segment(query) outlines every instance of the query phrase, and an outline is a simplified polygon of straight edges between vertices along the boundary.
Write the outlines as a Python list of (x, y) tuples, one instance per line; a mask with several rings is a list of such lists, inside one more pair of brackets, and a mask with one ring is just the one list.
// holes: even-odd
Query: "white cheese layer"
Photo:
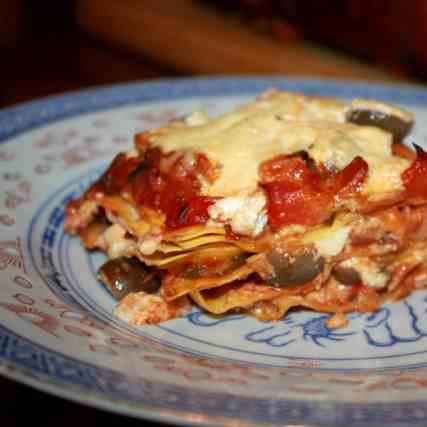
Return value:
[(211, 120), (191, 120), (191, 126), (179, 124), (152, 131), (151, 140), (154, 145), (159, 145), (166, 151), (190, 149), (205, 153), (220, 169), (218, 178), (205, 189), (207, 195), (216, 196), (237, 196), (243, 191), (251, 192), (256, 190), (259, 177), (258, 173), (260, 164), (281, 154), (290, 154), (300, 151), (306, 151), (315, 161), (342, 169), (357, 156), (363, 157), (369, 165), (369, 175), (361, 191), (367, 195), (382, 194), (400, 189), (402, 185), (400, 175), (409, 165), (409, 161), (392, 155), (391, 147), (392, 135), (375, 127), (364, 127), (345, 122), (345, 117), (349, 107), (346, 103), (330, 99), (308, 97), (298, 94), (282, 92), (272, 92), (262, 96), (257, 100), (232, 112)]
[(219, 200), (207, 210), (211, 219), (217, 222), (221, 222), (229, 224), (234, 233), (255, 237), (261, 233), (267, 223), (267, 215), (265, 209), (266, 203), (266, 199), (263, 193), (258, 192), (253, 195), (247, 196), (243, 196), (227, 197)]
[(389, 275), (382, 271), (381, 270), (377, 263), (374, 262), (367, 258), (362, 257), (360, 258), (353, 257), (340, 263), (340, 266), (346, 268), (352, 268), (358, 272), (360, 276), (363, 283), (367, 286), (376, 289), (381, 289), (385, 287), (389, 279)]
[(338, 255), (343, 249), (346, 243), (349, 234), (352, 228), (347, 226), (336, 229), (332, 232), (330, 236), (315, 241), (314, 244), (319, 254), (326, 257), (332, 257)]
[(106, 250), (109, 258), (111, 259), (119, 257), (124, 255), (127, 251), (133, 247), (133, 241), (125, 238), (126, 234), (126, 230), (118, 224), (114, 224), (108, 227), (104, 233), (104, 237), (106, 245)]
[(352, 224), (357, 217), (352, 214), (347, 214), (342, 216), (342, 218), (335, 220), (332, 225), (327, 225), (316, 228), (308, 232), (302, 237), (301, 242), (306, 245), (313, 244), (317, 251), (320, 255), (327, 258), (336, 256), (341, 253), (345, 246), (349, 235), (352, 229)]

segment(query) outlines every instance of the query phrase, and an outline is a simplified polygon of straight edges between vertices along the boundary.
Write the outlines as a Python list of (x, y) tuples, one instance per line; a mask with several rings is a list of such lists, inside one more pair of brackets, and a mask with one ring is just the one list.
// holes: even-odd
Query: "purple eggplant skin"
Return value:
[(267, 284), (274, 287), (285, 288), (292, 288), (303, 284), (308, 283), (314, 279), (323, 271), (325, 262), (323, 257), (319, 256), (315, 251), (306, 250), (296, 253), (289, 254), (289, 253), (278, 250), (274, 250), (267, 254), (266, 259), (274, 271), (272, 277), (267, 280)]
[(332, 272), (332, 276), (339, 282), (344, 285), (352, 286), (360, 284), (362, 280), (360, 274), (353, 268), (347, 267), (335, 266)]
[(128, 293), (143, 291), (147, 293), (156, 293), (160, 286), (159, 280), (153, 276), (145, 265), (135, 258), (120, 257), (109, 260), (101, 266), (98, 272), (98, 278), (107, 288), (115, 299), (119, 301), (125, 297)]
[(348, 122), (364, 126), (374, 126), (389, 132), (393, 135), (393, 143), (401, 142), (408, 134), (411, 130), (413, 125), (413, 121), (406, 121), (394, 115), (387, 114), (380, 111), (374, 111), (362, 109), (356, 109), (349, 112), (346, 119)]

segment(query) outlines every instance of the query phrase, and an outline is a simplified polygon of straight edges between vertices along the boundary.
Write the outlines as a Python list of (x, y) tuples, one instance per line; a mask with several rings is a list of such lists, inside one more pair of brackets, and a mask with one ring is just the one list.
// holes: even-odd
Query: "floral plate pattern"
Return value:
[(0, 111), (0, 373), (38, 388), (64, 397), (128, 415), (180, 424), (215, 425), (241, 425), (374, 426), (384, 422), (389, 426), (425, 425), (427, 414), (425, 391), (427, 384), (427, 292), (420, 291), (397, 303), (387, 305), (374, 314), (352, 313), (348, 327), (333, 331), (324, 326), (327, 315), (303, 311), (292, 313), (279, 323), (267, 324), (241, 315), (215, 319), (195, 308), (188, 316), (156, 326), (134, 328), (113, 317), (114, 300), (96, 280), (95, 273), (103, 258), (101, 254), (88, 254), (76, 240), (63, 232), (64, 204), (81, 192), (103, 171), (114, 154), (131, 146), (133, 134), (198, 109), (215, 116), (253, 98), (263, 90), (271, 87), (344, 98), (376, 98), (402, 105), (415, 113), (417, 123), (409, 140), (427, 148), (427, 91), (415, 87), (383, 86), (334, 81), (290, 80), (275, 78), (218, 78), (165, 81), (100, 88), (46, 99)]

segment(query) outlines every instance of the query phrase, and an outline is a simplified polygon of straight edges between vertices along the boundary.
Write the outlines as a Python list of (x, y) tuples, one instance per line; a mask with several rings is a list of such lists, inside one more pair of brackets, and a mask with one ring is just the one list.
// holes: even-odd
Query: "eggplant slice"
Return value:
[(380, 111), (358, 110), (352, 110), (347, 117), (347, 121), (358, 125), (367, 126), (375, 126), (393, 134), (393, 142), (401, 142), (411, 130), (412, 126), (412, 122), (407, 122), (396, 116), (386, 114)]
[(412, 129), (414, 118), (412, 114), (388, 104), (362, 99), (357, 99), (352, 101), (350, 108), (346, 115), (346, 121), (357, 125), (366, 126), (373, 126), (389, 132), (393, 135), (393, 142), (397, 143), (402, 141)]
[(156, 293), (160, 286), (160, 281), (150, 271), (145, 265), (135, 258), (119, 257), (108, 261), (102, 265), (98, 271), (98, 279), (103, 282), (115, 299), (119, 301), (125, 297), (128, 293), (143, 291), (147, 293)]
[(277, 250), (273, 250), (266, 256), (267, 260), (273, 268), (274, 272), (273, 276), (266, 281), (271, 286), (285, 288), (298, 286), (309, 282), (316, 278), (323, 270), (325, 262), (323, 258), (313, 251), (302, 251), (298, 253), (289, 254), (285, 252), (281, 252)]
[(338, 266), (337, 264), (332, 271), (333, 277), (342, 284), (351, 286), (359, 284), (362, 282), (359, 272), (353, 268)]

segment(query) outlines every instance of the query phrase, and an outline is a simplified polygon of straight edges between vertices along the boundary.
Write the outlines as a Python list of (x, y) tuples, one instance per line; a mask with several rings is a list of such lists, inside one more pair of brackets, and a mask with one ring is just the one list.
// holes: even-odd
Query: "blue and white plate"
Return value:
[(246, 425), (369, 426), (425, 426), (427, 417), (427, 292), (419, 291), (403, 301), (385, 306), (375, 314), (351, 314), (348, 327), (333, 331), (326, 329), (324, 321), (327, 315), (304, 311), (291, 313), (281, 322), (268, 324), (242, 316), (213, 318), (196, 309), (186, 317), (157, 326), (131, 327), (112, 316), (114, 300), (95, 279), (95, 271), (104, 258), (99, 254), (88, 254), (76, 239), (64, 234), (63, 225), (65, 203), (80, 193), (103, 171), (115, 153), (130, 148), (135, 132), (161, 125), (173, 118), (199, 109), (215, 116), (253, 98), (263, 90), (274, 86), (282, 89), (347, 98), (361, 97), (382, 99), (406, 107), (415, 113), (417, 122), (410, 140), (427, 148), (427, 91), (414, 87), (383, 86), (327, 81), (270, 79), (221, 79), (161, 81), (96, 89), (37, 101), (0, 112), (0, 373), (6, 376), (60, 396), (127, 415), (181, 424), (240, 426)]

